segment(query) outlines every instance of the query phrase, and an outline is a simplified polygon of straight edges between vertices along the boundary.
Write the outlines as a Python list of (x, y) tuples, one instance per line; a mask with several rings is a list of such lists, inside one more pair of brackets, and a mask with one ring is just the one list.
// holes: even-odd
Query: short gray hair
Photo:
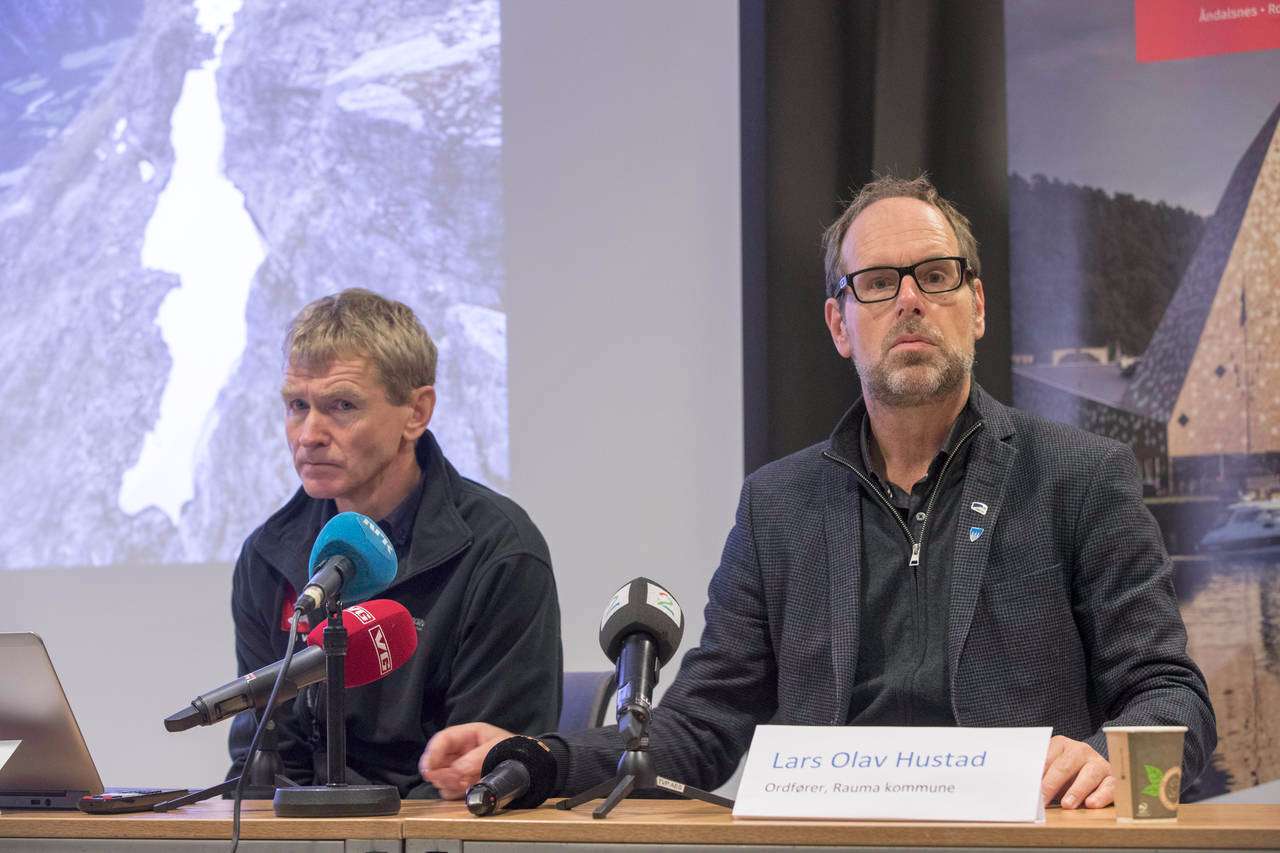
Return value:
[(316, 300), (305, 306), (291, 322), (283, 346), (286, 365), (325, 367), (338, 358), (368, 358), (374, 367), (393, 405), (405, 405), (414, 389), (435, 384), (437, 349), (425, 328), (407, 305), (362, 288), (352, 288)]
[(825, 230), (823, 237), (826, 294), (832, 297), (838, 281), (843, 274), (840, 268), (840, 251), (843, 240), (854, 219), (868, 207), (878, 201), (889, 198), (912, 198), (925, 202), (940, 212), (950, 225), (956, 237), (960, 255), (964, 257), (974, 277), (981, 275), (977, 241), (973, 236), (969, 221), (953, 204), (941, 196), (925, 173), (909, 180), (889, 175), (880, 176), (863, 186), (837, 220)]

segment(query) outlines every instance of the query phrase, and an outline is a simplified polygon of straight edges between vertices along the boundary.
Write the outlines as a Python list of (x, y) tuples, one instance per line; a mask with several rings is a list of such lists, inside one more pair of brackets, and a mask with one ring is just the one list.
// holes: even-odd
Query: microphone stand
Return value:
[(338, 817), (392, 815), (400, 811), (401, 803), (398, 789), (388, 785), (350, 785), (346, 783), (345, 734), (345, 659), (348, 643), (348, 633), (342, 621), (342, 604), (335, 596), (328, 604), (328, 617), (323, 636), (327, 670), (325, 689), (326, 704), (327, 784), (281, 788), (276, 791), (273, 801), (275, 815), (282, 817)]
[[(282, 762), (279, 751), (279, 732), (273, 715), (267, 721), (257, 755), (252, 763), (244, 772), (248, 774), (243, 794), (245, 799), (272, 799), (277, 788), (297, 786), (295, 782), (284, 775)], [(223, 794), (224, 800), (233, 797), (229, 791)]]
[(166, 811), (221, 795), (225, 799), (231, 799), (242, 775), (248, 774), (243, 796), (247, 799), (272, 799), (278, 788), (296, 786), (295, 782), (282, 773), (283, 768), (278, 749), (278, 733), (273, 713), (266, 723), (261, 744), (252, 762), (247, 764), (241, 774), (209, 787), (159, 803), (151, 808), (155, 811)]
[[(650, 719), (647, 693), (657, 681), (657, 666), (655, 661), (646, 690), (641, 690), (642, 696), (638, 699), (629, 698), (623, 705), (618, 727), (626, 746), (618, 764), (615, 776), (574, 796), (555, 803), (557, 809), (568, 810), (594, 799), (605, 797), (604, 801), (591, 813), (594, 819), (604, 819), (622, 799), (643, 791), (661, 790), (684, 799), (694, 799), (733, 809), (734, 801), (702, 789), (657, 775), (652, 757), (648, 729)], [(630, 651), (625, 648), (618, 663), (620, 673), (626, 666)], [(620, 677), (619, 683), (627, 683)]]

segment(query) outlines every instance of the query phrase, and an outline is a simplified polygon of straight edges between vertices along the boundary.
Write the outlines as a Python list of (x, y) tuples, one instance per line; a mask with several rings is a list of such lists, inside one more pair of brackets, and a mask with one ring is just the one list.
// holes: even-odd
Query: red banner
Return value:
[(1157, 62), (1223, 54), (1280, 48), (1280, 0), (1264, 0), (1260, 2), (1218, 2), (1202, 0), (1135, 0), (1135, 36), (1136, 58), (1138, 62)]

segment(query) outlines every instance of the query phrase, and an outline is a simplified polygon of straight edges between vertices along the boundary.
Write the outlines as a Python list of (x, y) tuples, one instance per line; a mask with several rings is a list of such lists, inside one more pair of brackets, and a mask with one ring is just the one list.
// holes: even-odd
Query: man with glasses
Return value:
[[(975, 341), (984, 335), (985, 302), (976, 243), (965, 218), (923, 177), (910, 181), (883, 177), (866, 186), (825, 235), (826, 285), (825, 319), (836, 349), (855, 366), (863, 394), (825, 442), (765, 466), (748, 477), (721, 563), (710, 585), (705, 631), (652, 717), (651, 736), (658, 774), (713, 789), (731, 774), (758, 723), (818, 725), (1052, 726), (1054, 732), (1042, 779), (1042, 796), (1067, 808), (1108, 806), (1115, 786), (1105, 752), (1104, 725), (1186, 725), (1183, 781), (1188, 785), (1204, 768), (1217, 740), (1204, 678), (1191, 660), (1158, 527), (1143, 505), (1133, 451), (1117, 442), (1007, 408), (986, 394), (971, 378)], [(500, 731), (480, 725), (449, 728), (430, 742), (421, 767), (446, 796), (460, 796)], [(615, 730), (605, 729), (546, 737), (559, 766), (558, 791), (570, 795), (611, 776), (622, 746)]]

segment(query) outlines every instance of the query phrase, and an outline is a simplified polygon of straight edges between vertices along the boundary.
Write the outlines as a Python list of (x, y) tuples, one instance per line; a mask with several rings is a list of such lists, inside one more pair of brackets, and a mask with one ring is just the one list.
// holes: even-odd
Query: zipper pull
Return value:
[(913, 543), (911, 557), (909, 562), (909, 566), (914, 567), (918, 566), (920, 562), (920, 556), (921, 544), (917, 542)]

